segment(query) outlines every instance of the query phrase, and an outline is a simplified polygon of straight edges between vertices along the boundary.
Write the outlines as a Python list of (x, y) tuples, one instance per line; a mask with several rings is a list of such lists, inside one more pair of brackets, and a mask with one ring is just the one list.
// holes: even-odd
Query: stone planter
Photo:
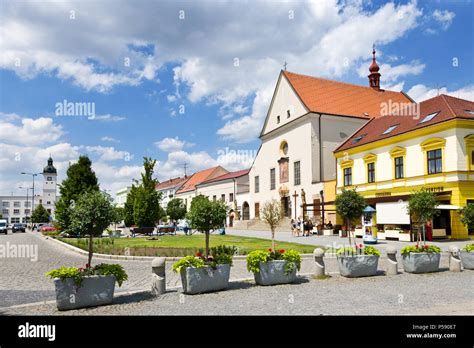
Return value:
[(254, 273), (255, 282), (259, 285), (271, 285), (293, 283), (296, 279), (296, 269), (289, 273), (285, 275), (285, 267), (288, 261), (284, 260), (274, 260), (264, 263), (260, 263), (260, 272)]
[(467, 269), (474, 270), (474, 252), (464, 251), (461, 250), (460, 252), (460, 256), (464, 269)]
[(222, 290), (227, 288), (229, 284), (230, 272), (230, 264), (220, 264), (214, 269), (210, 267), (196, 268), (189, 267), (185, 269), (181, 270), (181, 277), (183, 292), (187, 294), (196, 294), (217, 291)]
[(439, 271), (440, 257), (441, 255), (438, 253), (411, 253), (402, 255), (402, 260), (404, 271), (410, 273), (426, 273), (435, 272)]
[(86, 307), (105, 305), (112, 303), (115, 287), (116, 278), (112, 275), (102, 276), (94, 276), (85, 277), (79, 287), (77, 287), (72, 278), (62, 280), (56, 277), (54, 281), (56, 292), (56, 302), (58, 310), (68, 310)]
[(337, 256), (337, 261), (340, 273), (342, 276), (351, 278), (355, 277), (359, 277), (372, 276), (376, 275), (377, 271), (379, 256), (373, 255), (356, 255), (352, 256), (348, 255)]

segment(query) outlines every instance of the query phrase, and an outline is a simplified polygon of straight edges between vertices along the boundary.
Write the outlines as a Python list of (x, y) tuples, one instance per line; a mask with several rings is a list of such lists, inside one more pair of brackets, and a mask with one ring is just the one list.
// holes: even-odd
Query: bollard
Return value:
[(165, 263), (165, 257), (157, 257), (152, 260), (152, 293), (154, 296), (158, 296), (166, 292), (166, 286)]
[(316, 264), (315, 271), (315, 276), (324, 276), (325, 274), (325, 266), (323, 258), (325, 253), (325, 251), (324, 250), (320, 248), (316, 248), (313, 252), (315, 263)]
[(387, 255), (387, 274), (390, 275), (397, 275), (398, 273), (398, 263), (396, 257), (397, 251), (396, 247), (388, 246), (386, 251)]
[(449, 259), (449, 267), (450, 271), (455, 272), (460, 272), (461, 270), (461, 262), (459, 252), (459, 248), (456, 246), (450, 246), (449, 249), (450, 254)]

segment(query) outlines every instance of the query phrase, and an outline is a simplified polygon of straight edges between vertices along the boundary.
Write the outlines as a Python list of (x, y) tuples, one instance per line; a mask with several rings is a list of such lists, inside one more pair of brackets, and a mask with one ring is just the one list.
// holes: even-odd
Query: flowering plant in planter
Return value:
[(85, 277), (97, 275), (105, 276), (110, 275), (114, 276), (116, 281), (120, 287), (124, 281), (128, 279), (128, 275), (120, 264), (106, 264), (102, 263), (92, 267), (88, 264), (84, 267), (61, 267), (50, 271), (44, 274), (49, 278), (53, 279), (57, 278), (63, 280), (70, 278), (73, 279), (76, 286), (80, 287), (82, 284)]
[(355, 247), (347, 247), (339, 248), (336, 253), (339, 270), (341, 275), (345, 277), (356, 277), (373, 276), (377, 274), (378, 261), (380, 256), (380, 252), (377, 248), (370, 246), (365, 246), (362, 244), (355, 244)]
[(380, 252), (377, 248), (370, 246), (365, 246), (365, 248), (363, 244), (356, 244), (356, 246), (354, 247), (347, 247), (339, 248), (336, 253), (337, 256), (343, 256), (366, 255), (370, 255), (381, 256)]
[(301, 266), (301, 257), (299, 253), (295, 250), (290, 250), (286, 251), (283, 249), (278, 250), (274, 250), (270, 248), (268, 251), (262, 250), (256, 250), (249, 253), (246, 258), (247, 262), (247, 268), (249, 272), (256, 273), (260, 272), (260, 263), (266, 263), (270, 261), (277, 260), (284, 260), (288, 261), (285, 267), (285, 274), (289, 274), (294, 270), (300, 270)]
[(411, 253), (440, 253), (441, 249), (438, 247), (434, 245), (421, 245), (417, 244), (414, 246), (407, 246), (401, 249), (401, 254), (404, 255)]
[(465, 245), (462, 249), (462, 251), (471, 252), (473, 252), (474, 250), (474, 244), (469, 244)]
[(460, 256), (464, 269), (474, 269), (474, 244), (467, 244), (459, 251)]
[(184, 257), (172, 265), (172, 270), (179, 273), (184, 269), (189, 268), (203, 268), (208, 266), (214, 269), (220, 264), (228, 264), (232, 266), (232, 255), (224, 253), (216, 254), (213, 255), (211, 250), (211, 254), (206, 258), (201, 252), (197, 252), (195, 256), (188, 256)]

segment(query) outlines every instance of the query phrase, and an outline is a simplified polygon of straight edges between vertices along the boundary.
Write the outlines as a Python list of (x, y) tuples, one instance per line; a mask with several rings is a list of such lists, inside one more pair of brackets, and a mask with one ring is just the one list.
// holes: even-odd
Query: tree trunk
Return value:
[(351, 236), (350, 232), (351, 232), (350, 220), (348, 219), (346, 219), (347, 234), (349, 241), (349, 246), (352, 246)]
[(273, 229), (271, 230), (272, 236), (272, 248), (274, 252), (275, 250), (275, 230)]
[(93, 252), (93, 237), (91, 234), (89, 237), (89, 242), (88, 259), (88, 263), (89, 267), (91, 267), (91, 263)]
[(422, 226), (423, 241), (423, 245), (426, 245), (426, 227), (424, 222)]
[(209, 254), (209, 231), (206, 231), (205, 234), (205, 255), (206, 259), (208, 258)]

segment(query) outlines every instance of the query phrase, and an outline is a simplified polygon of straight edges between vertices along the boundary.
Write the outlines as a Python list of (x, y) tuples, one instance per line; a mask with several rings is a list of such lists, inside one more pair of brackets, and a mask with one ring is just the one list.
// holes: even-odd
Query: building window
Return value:
[(428, 168), (428, 174), (433, 174), (442, 172), (442, 154), (441, 149), (436, 149), (427, 152)]
[(255, 176), (254, 181), (255, 179), (255, 193), (258, 193), (259, 191), (259, 176)]
[(21, 202), (15, 201), (13, 205), (15, 207), (20, 207), (21, 206)]
[(270, 190), (274, 190), (276, 186), (276, 172), (275, 168), (271, 168), (273, 169), (270, 169)]
[(29, 201), (25, 201), (24, 203), (24, 207), (30, 207), (30, 202)]
[(396, 157), (395, 159), (394, 157), (395, 169), (395, 179), (400, 179), (404, 177), (403, 158), (404, 157)]
[(234, 201), (234, 195), (235, 194), (231, 193), (229, 195), (229, 201), (232, 202)]
[(7, 209), (3, 209), (2, 214), (5, 215), (9, 215), (9, 210)]
[(9, 202), (2, 202), (2, 206), (5, 207), (9, 207)]
[(225, 194), (221, 194), (221, 201), (224, 202), (225, 202)]
[(52, 177), (47, 177), (47, 181), (52, 181)]
[(14, 209), (13, 212), (13, 214), (18, 215), (20, 214), (20, 210), (18, 209)]
[(352, 168), (350, 167), (344, 169), (344, 186), (351, 186), (352, 184)]
[(216, 201), (217, 200), (217, 196), (215, 195), (213, 195), (213, 201)]
[(260, 209), (259, 202), (256, 202), (254, 206), (255, 210), (255, 218), (259, 218), (260, 216)]
[(373, 161), (372, 163), (368, 163), (367, 165), (368, 183), (372, 183), (375, 182), (375, 164)]
[(296, 161), (295, 163), (294, 161), (294, 185), (300, 185), (301, 183), (301, 174), (300, 165), (300, 161)]
[(29, 209), (25, 209), (24, 212), (26, 215), (30, 214), (30, 210)]
[(281, 123), (280, 122), (280, 116), (277, 116), (277, 124)]
[(290, 110), (287, 110), (287, 118), (290, 118), (291, 114)]

